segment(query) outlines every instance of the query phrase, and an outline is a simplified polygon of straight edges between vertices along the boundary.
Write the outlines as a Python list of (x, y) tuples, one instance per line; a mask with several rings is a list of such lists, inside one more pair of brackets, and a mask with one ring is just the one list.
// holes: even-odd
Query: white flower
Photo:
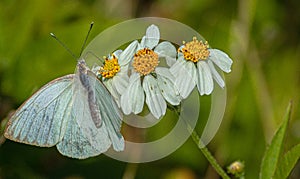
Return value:
[(120, 50), (118, 50), (112, 53), (112, 55), (108, 55), (108, 57), (105, 57), (105, 60), (102, 67), (96, 67), (93, 71), (97, 70), (96, 71), (97, 76), (102, 80), (104, 84), (112, 95), (116, 101), (120, 108), (120, 98), (121, 94), (123, 94), (125, 90), (128, 85), (129, 78), (128, 75), (128, 66), (131, 59), (135, 52), (138, 43), (137, 41), (133, 41), (124, 51)]
[(178, 57), (177, 61), (173, 61), (170, 70), (172, 74), (176, 77), (175, 83), (179, 91), (182, 98), (186, 99), (196, 85), (201, 96), (202, 95), (208, 95), (212, 93), (214, 85), (213, 79), (218, 83), (220, 87), (225, 88), (225, 83), (220, 75), (215, 68), (215, 65), (220, 68), (223, 72), (229, 73), (231, 70), (232, 61), (228, 55), (221, 51), (217, 49), (210, 49), (207, 42), (198, 41), (195, 36), (192, 41), (186, 43), (178, 49)]
[(181, 99), (178, 91), (175, 87), (174, 82), (175, 78), (170, 72), (168, 68), (161, 67), (157, 67), (159, 62), (159, 58), (165, 58), (167, 61), (176, 59), (176, 50), (174, 46), (169, 42), (165, 41), (159, 44), (160, 35), (158, 27), (154, 25), (150, 25), (146, 31), (146, 35), (142, 39), (140, 44), (139, 44), (133, 59), (132, 65), (133, 67), (129, 81), (129, 85), (125, 92), (121, 95), (121, 107), (125, 115), (132, 113), (137, 114), (141, 112), (143, 108), (145, 99), (148, 107), (153, 116), (158, 119), (164, 115), (166, 111), (167, 105), (166, 101), (173, 105), (178, 105)]

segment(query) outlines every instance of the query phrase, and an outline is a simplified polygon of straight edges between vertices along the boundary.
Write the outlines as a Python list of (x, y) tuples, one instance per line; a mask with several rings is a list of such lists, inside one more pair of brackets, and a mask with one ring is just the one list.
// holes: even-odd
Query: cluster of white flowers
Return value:
[[(145, 101), (152, 115), (158, 119), (165, 115), (168, 102), (170, 105), (179, 105), (182, 99), (186, 99), (197, 84), (200, 95), (208, 95), (212, 93), (214, 84), (213, 80), (215, 80), (219, 86), (224, 87), (225, 83), (220, 75), (216, 70), (215, 65), (223, 71), (227, 73), (231, 71), (232, 60), (223, 52), (217, 49), (211, 49), (207, 42), (198, 41), (195, 36), (190, 42), (184, 42), (177, 50), (172, 43), (165, 41), (159, 43), (160, 39), (159, 27), (152, 25), (147, 28), (145, 36), (143, 36), (141, 42), (133, 41), (124, 51), (118, 50), (114, 52), (106, 58), (102, 66), (97, 68), (97, 74), (106, 86), (125, 115), (132, 113), (137, 114), (142, 112)], [(165, 59), (169, 68), (158, 66), (161, 59)]]

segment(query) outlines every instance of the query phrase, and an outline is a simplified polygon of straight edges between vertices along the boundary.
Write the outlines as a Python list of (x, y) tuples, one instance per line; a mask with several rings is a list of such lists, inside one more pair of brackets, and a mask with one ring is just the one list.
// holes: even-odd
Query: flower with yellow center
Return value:
[(148, 48), (144, 48), (137, 51), (138, 52), (134, 55), (133, 62), (133, 66), (135, 71), (140, 73), (142, 75), (147, 75), (154, 71), (156, 67), (157, 67), (159, 62), (158, 58), (158, 54), (156, 53), (152, 50)]
[(128, 75), (128, 67), (129, 63), (132, 59), (134, 54), (137, 47), (138, 42), (137, 41), (133, 41), (124, 51), (120, 50), (115, 51), (112, 55), (108, 55), (108, 57), (106, 57), (102, 66), (94, 68), (93, 70), (102, 81), (112, 95), (119, 106), (120, 108), (120, 98), (121, 94), (123, 94), (125, 90), (128, 85), (129, 78)]
[(118, 62), (118, 60), (114, 54), (113, 54), (110, 60), (108, 57), (105, 57), (104, 67), (100, 67), (100, 68), (99, 72), (103, 78), (108, 79), (114, 77), (120, 70), (120, 66)]
[(175, 86), (174, 82), (175, 78), (170, 72), (168, 68), (160, 67), (158, 66), (160, 58), (164, 58), (168, 61), (176, 58), (176, 49), (171, 43), (166, 41), (159, 43), (160, 35), (158, 27), (154, 25), (150, 25), (146, 31), (146, 35), (142, 39), (133, 57), (132, 67), (131, 75), (129, 79), (129, 85), (125, 92), (121, 95), (121, 107), (125, 115), (132, 113), (137, 114), (141, 112), (143, 108), (145, 100), (150, 111), (157, 120), (164, 115), (166, 111), (167, 105), (166, 101), (173, 105), (178, 105), (181, 99), (178, 91)]
[(200, 41), (195, 37), (189, 42), (184, 42), (182, 46), (178, 50), (178, 59), (170, 63), (171, 65), (170, 71), (176, 78), (175, 83), (179, 91), (182, 98), (187, 98), (188, 96), (196, 85), (201, 96), (202, 95), (208, 95), (212, 93), (214, 85), (213, 79), (218, 83), (220, 87), (224, 88), (225, 84), (224, 80), (215, 68), (215, 65), (224, 72), (229, 73), (231, 70), (232, 61), (228, 55), (221, 51), (217, 49), (210, 49), (207, 42)]
[(184, 46), (183, 47), (178, 49), (178, 53), (179, 52), (183, 54), (185, 60), (194, 62), (195, 63), (199, 61), (200, 60), (206, 60), (209, 55), (209, 51), (208, 49), (209, 47), (207, 41), (204, 44), (202, 41), (198, 41), (196, 37), (194, 37), (192, 41), (187, 43), (183, 42)]

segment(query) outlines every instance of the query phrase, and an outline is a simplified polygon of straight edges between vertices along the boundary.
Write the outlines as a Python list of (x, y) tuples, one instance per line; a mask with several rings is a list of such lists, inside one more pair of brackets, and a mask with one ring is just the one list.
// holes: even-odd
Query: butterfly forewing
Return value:
[(67, 122), (66, 118), (70, 113), (72, 105), (72, 87), (74, 75), (67, 75), (56, 79), (50, 82), (44, 86), (29, 98), (13, 115), (8, 122), (5, 132), (5, 137), (15, 141), (38, 146), (49, 147), (54, 145), (58, 143), (58, 141), (62, 139)]

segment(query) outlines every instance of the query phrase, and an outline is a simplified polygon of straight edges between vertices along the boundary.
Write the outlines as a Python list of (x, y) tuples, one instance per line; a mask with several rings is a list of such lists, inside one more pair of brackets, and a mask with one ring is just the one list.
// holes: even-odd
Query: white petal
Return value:
[(211, 72), (214, 79), (219, 85), (219, 86), (223, 88), (225, 87), (225, 83), (222, 77), (221, 76), (216, 70), (213, 63), (212, 64), (211, 60), (208, 60), (207, 62)]
[(119, 62), (120, 67), (120, 71), (117, 73), (122, 73), (127, 74), (128, 77), (128, 70), (131, 65), (132, 65), (130, 60), (129, 63), (121, 65)]
[(172, 74), (172, 75), (176, 77), (179, 70), (182, 69), (183, 64), (187, 61), (183, 59), (183, 57), (180, 58), (179, 57), (173, 65), (172, 65), (170, 69), (169, 69)]
[(209, 58), (210, 59), (222, 70), (227, 73), (231, 72), (231, 66), (233, 62), (227, 54), (217, 49), (209, 49), (210, 53)]
[(120, 105), (122, 110), (125, 115), (129, 115), (132, 111), (132, 106), (130, 102), (131, 102), (129, 98), (130, 97), (129, 90), (127, 90), (121, 95), (120, 100)]
[[(183, 53), (179, 52), (178, 52), (177, 56), (178, 54), (178, 58), (179, 58), (183, 57)], [(185, 46), (183, 45), (179, 47), (180, 50)]]
[(158, 119), (164, 115), (165, 115), (167, 104), (166, 106), (166, 102), (161, 94), (159, 89), (157, 83), (156, 79), (152, 76), (150, 75), (148, 75), (144, 77), (143, 84), (143, 88), (145, 92), (146, 96), (146, 102), (148, 106), (150, 111), (153, 115), (154, 117)]
[(119, 63), (120, 65), (124, 65), (128, 64), (133, 57), (136, 51), (137, 46), (138, 42), (136, 40), (134, 41), (120, 54), (119, 59)]
[(176, 49), (170, 42), (166, 41), (165, 41), (161, 43), (156, 46), (154, 51), (161, 57), (164, 57), (165, 58), (168, 65), (171, 66), (176, 62), (176, 57), (177, 53)]
[(137, 50), (145, 48), (146, 46), (145, 47), (146, 36), (143, 36), (140, 43), (138, 45), (138, 49)]
[(141, 82), (140, 77), (138, 73), (133, 73), (130, 77), (129, 82), (129, 86), (121, 97), (121, 107), (124, 113), (125, 114), (129, 114), (132, 112), (135, 114), (137, 114), (141, 112), (143, 108), (144, 102), (144, 94), (143, 89), (141, 85)]
[(149, 26), (146, 31), (146, 35), (143, 37), (146, 37), (142, 39), (141, 45), (144, 47), (146, 47), (152, 49), (158, 44), (160, 38), (160, 34), (159, 29), (158, 27), (152, 24), (152, 25)]
[(116, 76), (114, 76), (112, 80), (115, 87), (118, 93), (122, 95), (125, 91), (129, 84), (129, 76), (128, 78), (127, 74), (119, 72)]
[(208, 64), (204, 61), (198, 61), (197, 63), (198, 73), (198, 77), (197, 84), (198, 90), (200, 93), (200, 95), (204, 95), (205, 94), (209, 95), (212, 92), (213, 88), (213, 80)]
[[(144, 92), (142, 87), (139, 73), (135, 73), (130, 76), (133, 77), (131, 81), (130, 79), (130, 82), (132, 87), (127, 90), (129, 90), (130, 98), (131, 98), (132, 112), (135, 114), (137, 114), (141, 112), (143, 108), (144, 104), (145, 97)], [(131, 82), (132, 80), (133, 82), (132, 84)]]
[(115, 50), (117, 51), (113, 52), (113, 56), (114, 54), (116, 58), (119, 59), (120, 55), (122, 52), (122, 50)]
[(133, 72), (130, 77), (129, 80), (129, 84), (131, 84), (138, 80), (140, 80), (140, 76), (139, 73)]
[(160, 88), (161, 92), (164, 97), (169, 103), (173, 105), (177, 105), (180, 103), (181, 99), (179, 92), (176, 86), (175, 85), (175, 77), (170, 73), (169, 69), (161, 67), (157, 67), (156, 69), (158, 86)]
[(175, 84), (177, 87), (179, 91), (181, 96), (183, 99), (187, 98), (195, 86), (196, 84), (197, 79), (196, 76), (196, 69), (195, 65), (191, 62), (186, 62), (188, 61), (183, 60), (183, 58), (179, 58), (176, 62), (170, 69), (170, 71), (175, 78)]

